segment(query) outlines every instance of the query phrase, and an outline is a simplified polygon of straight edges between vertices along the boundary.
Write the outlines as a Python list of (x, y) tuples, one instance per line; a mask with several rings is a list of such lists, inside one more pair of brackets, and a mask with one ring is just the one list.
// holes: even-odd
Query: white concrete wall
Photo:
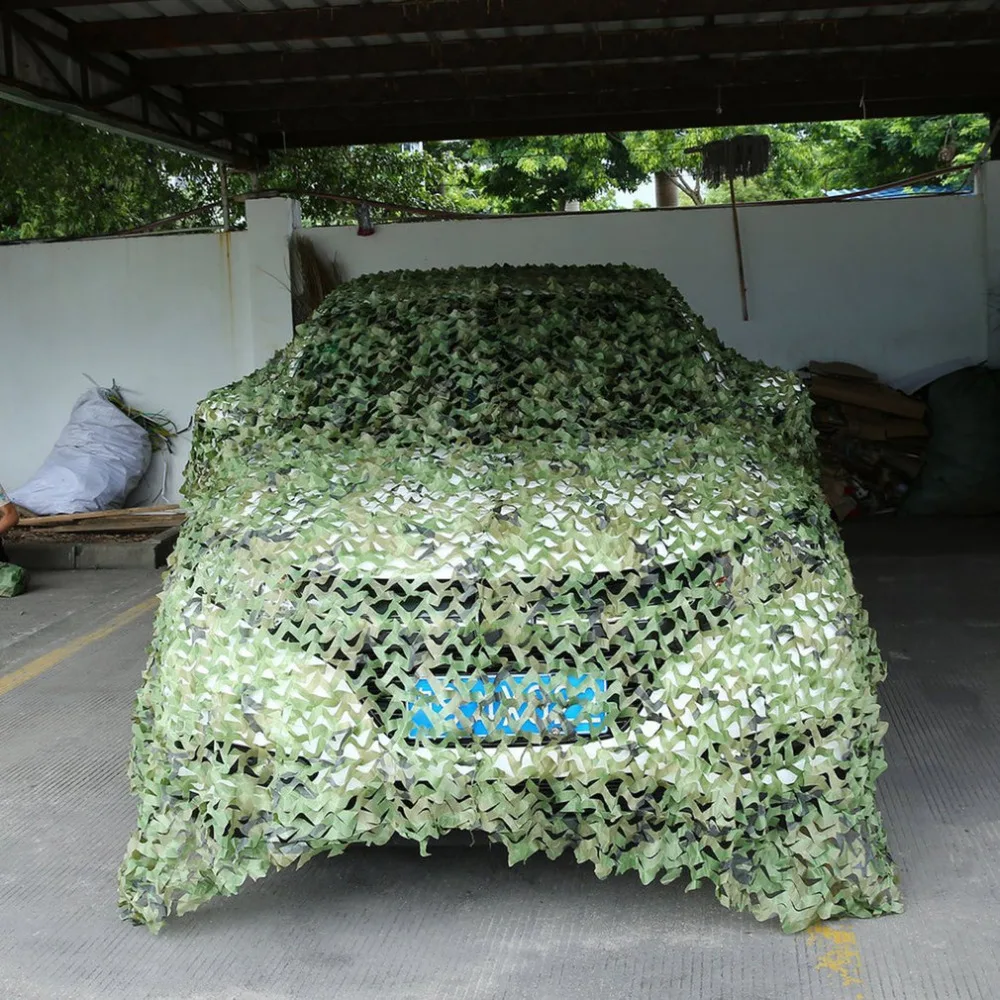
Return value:
[(984, 255), (988, 302), (988, 326), (989, 332), (988, 349), (991, 365), (1000, 367), (1000, 161), (992, 161), (984, 165), (979, 177), (979, 189), (984, 199), (985, 210)]
[(985, 358), (987, 338), (983, 198), (951, 197), (856, 203), (748, 206), (740, 210), (751, 321), (742, 320), (731, 213), (728, 208), (634, 213), (564, 215), (559, 217), (398, 224), (379, 227), (373, 236), (361, 238), (350, 227), (309, 230), (319, 249), (337, 262), (346, 278), (381, 270), (503, 263), (628, 263), (660, 269), (728, 343), (750, 357), (793, 369), (814, 358), (847, 360), (864, 365), (890, 380), (956, 358)]
[[(0, 247), (0, 345), (0, 416), (5, 430), (0, 455), (0, 480), (13, 489), (31, 476), (59, 435), (76, 398), (90, 387), (85, 373), (104, 386), (117, 379), (128, 400), (144, 410), (164, 411), (181, 425), (188, 421), (198, 400), (210, 389), (236, 378), (235, 347), (237, 340), (233, 303), (246, 296), (244, 287), (232, 277), (241, 269), (231, 266), (246, 235), (195, 234), (127, 239)], [(168, 491), (174, 497), (191, 435), (180, 438), (168, 472)], [(155, 495), (163, 483), (162, 457), (155, 462), (143, 491)]]
[[(298, 208), (289, 199), (269, 199), (248, 204), (250, 230), (228, 234), (198, 233), (0, 247), (0, 426), (5, 428), (0, 453), (0, 481), (13, 490), (30, 478), (53, 446), (77, 397), (90, 387), (86, 374), (103, 386), (117, 380), (129, 402), (147, 411), (163, 411), (181, 426), (187, 425), (198, 402), (209, 392), (259, 367), (292, 336), (288, 241)], [(176, 501), (190, 447), (190, 433), (177, 438), (173, 455), (159, 454), (131, 502), (151, 500), (165, 487), (165, 498)]]
[(287, 344), (293, 330), (293, 317), (289, 252), (289, 237), (301, 223), (298, 202), (283, 198), (269, 198), (250, 202), (246, 204), (248, 226), (245, 237), (246, 260), (241, 272), (246, 275), (246, 301), (240, 304), (246, 308), (246, 335), (239, 364), (242, 372), (255, 371)]
[[(308, 231), (322, 253), (335, 258), (345, 277), (383, 270), (508, 262), (598, 263), (623, 261), (663, 270), (728, 342), (749, 356), (793, 368), (812, 358), (843, 359), (866, 365), (890, 379), (958, 358), (983, 359), (990, 348), (988, 286), (1000, 298), (1000, 167), (991, 164), (978, 197), (849, 204), (747, 207), (741, 210), (749, 290), (750, 323), (741, 320), (730, 213), (723, 209), (391, 225), (361, 239), (352, 227)], [(181, 425), (189, 421), (198, 399), (265, 362), (292, 334), (287, 240), (298, 217), (295, 204), (277, 198), (249, 205), (249, 231), (229, 235), (197, 234), (0, 247), (0, 480), (13, 489), (29, 478), (53, 445), (77, 396), (89, 387), (84, 372), (104, 384), (115, 378), (139, 407), (165, 411)], [(176, 499), (190, 439), (183, 437), (168, 463), (166, 497)], [(157, 463), (135, 501), (152, 498), (163, 484), (163, 466)], [(1000, 325), (993, 338), (994, 360), (1000, 362)]]

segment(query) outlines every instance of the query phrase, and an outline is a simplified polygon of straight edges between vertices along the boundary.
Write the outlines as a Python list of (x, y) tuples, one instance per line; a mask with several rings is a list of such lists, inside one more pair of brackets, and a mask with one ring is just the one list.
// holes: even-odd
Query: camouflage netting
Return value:
[(270, 365), (201, 404), (186, 489), (192, 512), (175, 552), (137, 712), (132, 775), (140, 819), (121, 872), (122, 903), (130, 917), (151, 926), (279, 867), (400, 835), (423, 843), (453, 829), (479, 829), (507, 847), (512, 864), (540, 850), (552, 858), (568, 849), (602, 876), (636, 870), (642, 880), (710, 880), (722, 902), (796, 931), (818, 918), (897, 911), (898, 894), (873, 791), (884, 764), (876, 689), (884, 669), (820, 491), (807, 397), (794, 377), (745, 360), (721, 344), (658, 273), (625, 267), (468, 269), (369, 276), (340, 287)]

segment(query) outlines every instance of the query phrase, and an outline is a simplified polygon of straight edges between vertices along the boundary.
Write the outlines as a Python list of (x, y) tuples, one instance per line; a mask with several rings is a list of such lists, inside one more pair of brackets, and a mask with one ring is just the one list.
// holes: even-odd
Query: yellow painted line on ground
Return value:
[(152, 597), (122, 612), (104, 626), (69, 642), (41, 656), (8, 674), (0, 676), (0, 697), (36, 678), (91, 645), (109, 636), (156, 607), (159, 597)]
[(846, 993), (853, 994), (852, 1000), (866, 1000), (864, 986), (861, 951), (855, 932), (843, 923), (839, 927), (827, 922), (820, 922), (807, 929), (807, 944), (818, 948), (822, 952), (815, 965), (816, 971), (825, 971), (838, 976)]

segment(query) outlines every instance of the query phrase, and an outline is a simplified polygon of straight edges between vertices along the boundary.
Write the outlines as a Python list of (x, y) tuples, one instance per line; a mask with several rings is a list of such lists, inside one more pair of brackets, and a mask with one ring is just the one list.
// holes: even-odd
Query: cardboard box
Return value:
[(857, 380), (822, 376), (814, 376), (810, 384), (810, 391), (814, 397), (832, 400), (916, 421), (922, 420), (926, 411), (925, 404), (888, 387), (880, 384)]

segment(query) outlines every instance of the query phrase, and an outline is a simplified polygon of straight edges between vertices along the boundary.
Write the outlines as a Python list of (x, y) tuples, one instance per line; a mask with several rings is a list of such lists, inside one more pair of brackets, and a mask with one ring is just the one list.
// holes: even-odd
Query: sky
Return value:
[(651, 207), (655, 207), (656, 202), (654, 181), (652, 175), (634, 192), (616, 192), (615, 197), (616, 206), (620, 208), (631, 209), (637, 200)]

